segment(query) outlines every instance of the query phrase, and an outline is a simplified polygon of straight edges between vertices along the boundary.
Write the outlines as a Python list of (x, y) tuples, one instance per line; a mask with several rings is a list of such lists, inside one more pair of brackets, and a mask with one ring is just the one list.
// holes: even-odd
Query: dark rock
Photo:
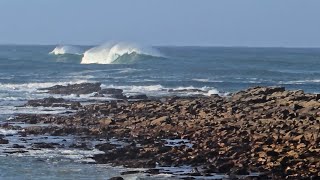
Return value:
[(152, 174), (159, 174), (160, 173), (160, 169), (147, 169), (149, 170), (145, 171), (145, 173)]
[(304, 107), (297, 104), (293, 104), (293, 108), (292, 106), (293, 111), (296, 111), (303, 108)]
[(8, 144), (9, 142), (9, 140), (1, 138), (0, 139), (0, 144)]
[(71, 109), (76, 110), (77, 110), (82, 107), (80, 102), (72, 102), (70, 106)]
[(230, 169), (230, 174), (233, 175), (249, 175), (249, 172), (247, 168), (243, 167), (234, 167)]
[(127, 99), (126, 95), (125, 97), (122, 93), (120, 94), (111, 94), (110, 97), (117, 99)]
[(267, 101), (267, 99), (265, 95), (261, 95), (259, 96), (253, 96), (243, 99), (242, 101), (250, 103), (263, 103)]
[(83, 83), (79, 84), (73, 84), (65, 86), (59, 85), (53, 86), (53, 87), (38, 89), (41, 90), (46, 90), (51, 94), (64, 94), (68, 95), (73, 94), (89, 94), (95, 92), (99, 92), (101, 89), (101, 83)]
[(123, 90), (122, 89), (110, 88), (106, 88), (108, 89), (103, 89), (98, 92), (100, 94), (122, 94), (123, 92)]
[(57, 143), (50, 143), (38, 142), (40, 143), (35, 143), (31, 146), (34, 148), (56, 148), (54, 147), (58, 146), (60, 145)]
[(86, 143), (75, 143), (77, 144), (72, 144), (68, 147), (72, 148), (76, 148), (88, 150), (90, 149), (87, 145)]
[(25, 146), (17, 144), (14, 144), (13, 143), (12, 148), (25, 148)]
[(124, 180), (124, 178), (120, 177), (113, 177), (108, 180)]
[(99, 93), (96, 93), (92, 96), (95, 97), (106, 97), (104, 95)]
[(23, 153), (29, 152), (25, 150), (13, 150), (11, 151), (5, 151), (2, 153), (10, 154)]
[(95, 148), (99, 149), (101, 151), (105, 151), (112, 150), (117, 148), (117, 145), (112, 144), (108, 143), (104, 143), (106, 144), (99, 144), (95, 145)]
[(39, 106), (50, 107), (54, 105), (55, 104), (59, 103), (59, 104), (67, 102), (62, 98), (58, 98), (50, 97), (48, 98), (41, 99), (35, 100), (29, 100), (26, 104), (26, 106), (31, 106), (35, 107)]
[(141, 171), (124, 171), (126, 172), (121, 172), (121, 175), (136, 174), (141, 173)]
[(128, 99), (137, 99), (144, 100), (148, 99), (148, 96), (144, 94), (139, 94), (137, 95), (133, 95), (128, 97)]
[(234, 163), (231, 161), (227, 162), (226, 162), (221, 165), (218, 167), (218, 171), (221, 173), (226, 173), (230, 172), (231, 168), (235, 167), (234, 166)]
[(175, 92), (182, 93), (182, 92), (187, 93), (190, 92), (188, 93), (192, 92), (195, 92), (206, 93), (209, 91), (205, 91), (200, 89), (194, 89), (196, 88), (192, 89), (169, 89), (168, 92)]

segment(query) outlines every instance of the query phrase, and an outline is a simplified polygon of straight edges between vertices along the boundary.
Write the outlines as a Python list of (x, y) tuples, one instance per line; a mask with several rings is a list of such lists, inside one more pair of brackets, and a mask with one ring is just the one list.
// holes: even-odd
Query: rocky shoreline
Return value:
[[(107, 94), (120, 100), (84, 105), (79, 102), (72, 102), (52, 97), (44, 99), (29, 101), (25, 106), (63, 107), (76, 111), (63, 114), (47, 115), (20, 114), (2, 124), (2, 128), (19, 130), (19, 136), (24, 137), (47, 134), (52, 136), (75, 135), (85, 136), (94, 140), (109, 140), (116, 139), (119, 143), (110, 143), (110, 141), (98, 143), (91, 147), (84, 143), (77, 143), (70, 145), (70, 147), (82, 149), (96, 148), (103, 152), (92, 157), (96, 163), (119, 165), (135, 168), (148, 168), (147, 173), (154, 174), (161, 172), (161, 167), (189, 165), (195, 169), (186, 175), (185, 179), (193, 179), (193, 177), (209, 177), (215, 174), (226, 174), (232, 179), (240, 178), (245, 179), (283, 179), (320, 178), (320, 95), (304, 93), (302, 90), (290, 91), (282, 87), (254, 87), (223, 97), (218, 95), (204, 96), (182, 97), (175, 96), (169, 97), (149, 98), (143, 94), (133, 97), (126, 97), (122, 90), (112, 89), (101, 89), (99, 83), (91, 85), (87, 83), (83, 85), (55, 86), (44, 90), (52, 94), (83, 94), (96, 93), (95, 96), (103, 96)], [(53, 148), (62, 147), (58, 144), (39, 143), (34, 148)], [(21, 128), (12, 124), (12, 122), (21, 122), (35, 126)], [(0, 144), (8, 143), (7, 137), (0, 137)], [(47, 126), (37, 126), (37, 124), (50, 124)]]

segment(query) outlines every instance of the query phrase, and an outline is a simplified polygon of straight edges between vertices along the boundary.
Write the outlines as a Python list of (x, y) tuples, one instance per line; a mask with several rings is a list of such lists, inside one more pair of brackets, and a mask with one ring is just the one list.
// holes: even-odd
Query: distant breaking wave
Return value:
[(49, 54), (57, 55), (72, 54), (77, 55), (81, 55), (83, 54), (83, 50), (80, 48), (75, 46), (67, 45), (60, 45), (62, 46), (58, 46), (53, 49)]
[(147, 57), (161, 57), (160, 53), (159, 53), (154, 49), (150, 47), (143, 47), (135, 44), (123, 43), (109, 43), (103, 45), (97, 46), (90, 49), (85, 52), (82, 59), (81, 64), (102, 64), (123, 63), (127, 63), (134, 60)]

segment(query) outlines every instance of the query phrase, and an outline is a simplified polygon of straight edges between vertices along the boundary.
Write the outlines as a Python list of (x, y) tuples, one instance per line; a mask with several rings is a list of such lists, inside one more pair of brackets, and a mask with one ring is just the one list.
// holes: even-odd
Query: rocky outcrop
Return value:
[[(191, 165), (195, 167), (200, 166), (204, 169), (194, 171), (189, 175), (209, 175), (213, 173), (224, 173), (232, 176), (247, 175), (251, 172), (258, 172), (261, 179), (269, 178), (284, 179), (319, 178), (320, 162), (319, 156), (320, 150), (320, 108), (319, 95), (305, 93), (301, 90), (295, 91), (288, 91), (281, 87), (254, 87), (233, 94), (227, 97), (221, 97), (217, 95), (206, 97), (169, 97), (158, 99), (150, 99), (146, 101), (136, 101), (122, 102), (112, 101), (102, 104), (93, 104), (82, 107), (78, 112), (69, 116), (55, 115), (21, 115), (13, 120), (34, 123), (43, 123), (58, 124), (58, 127), (48, 127), (26, 128), (24, 134), (41, 134), (48, 133), (52, 135), (78, 134), (100, 139), (115, 138), (122, 142), (118, 144), (105, 143), (97, 144), (96, 148), (104, 152), (93, 157), (97, 163), (110, 163), (116, 165), (122, 165), (126, 167), (136, 167), (155, 168), (157, 163), (161, 166)], [(72, 147), (86, 148), (80, 144)]]
[(78, 84), (70, 84), (66, 86), (58, 85), (52, 87), (39, 89), (40, 90), (44, 90), (51, 94), (63, 94), (67, 95), (74, 94), (88, 94), (100, 91), (101, 89), (101, 83), (82, 83)]

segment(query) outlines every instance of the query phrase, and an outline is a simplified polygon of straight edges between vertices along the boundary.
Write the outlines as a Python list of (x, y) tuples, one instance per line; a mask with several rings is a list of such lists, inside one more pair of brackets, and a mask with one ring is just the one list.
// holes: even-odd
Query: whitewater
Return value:
[(58, 55), (71, 54), (78, 55), (82, 55), (84, 50), (79, 47), (72, 45), (58, 45), (60, 46), (56, 46), (49, 54)]
[[(122, 63), (126, 63), (145, 58), (152, 57), (157, 58), (163, 57), (160, 52), (150, 46), (145, 46), (139, 45), (135, 43), (119, 42), (109, 42), (101, 45), (95, 46), (88, 49), (81, 47), (73, 45), (60, 45), (55, 47), (49, 54), (56, 55), (78, 55), (82, 56), (81, 64), (103, 64)], [(124, 61), (118, 61), (122, 59)]]
[(126, 57), (141, 56), (147, 56), (160, 57), (160, 53), (150, 47), (137, 45), (138, 44), (122, 43), (108, 43), (98, 46), (94, 47), (86, 51), (83, 56), (81, 63), (84, 64), (90, 64), (94, 63), (99, 64), (110, 64), (114, 62), (118, 59), (126, 55), (128, 56)]

